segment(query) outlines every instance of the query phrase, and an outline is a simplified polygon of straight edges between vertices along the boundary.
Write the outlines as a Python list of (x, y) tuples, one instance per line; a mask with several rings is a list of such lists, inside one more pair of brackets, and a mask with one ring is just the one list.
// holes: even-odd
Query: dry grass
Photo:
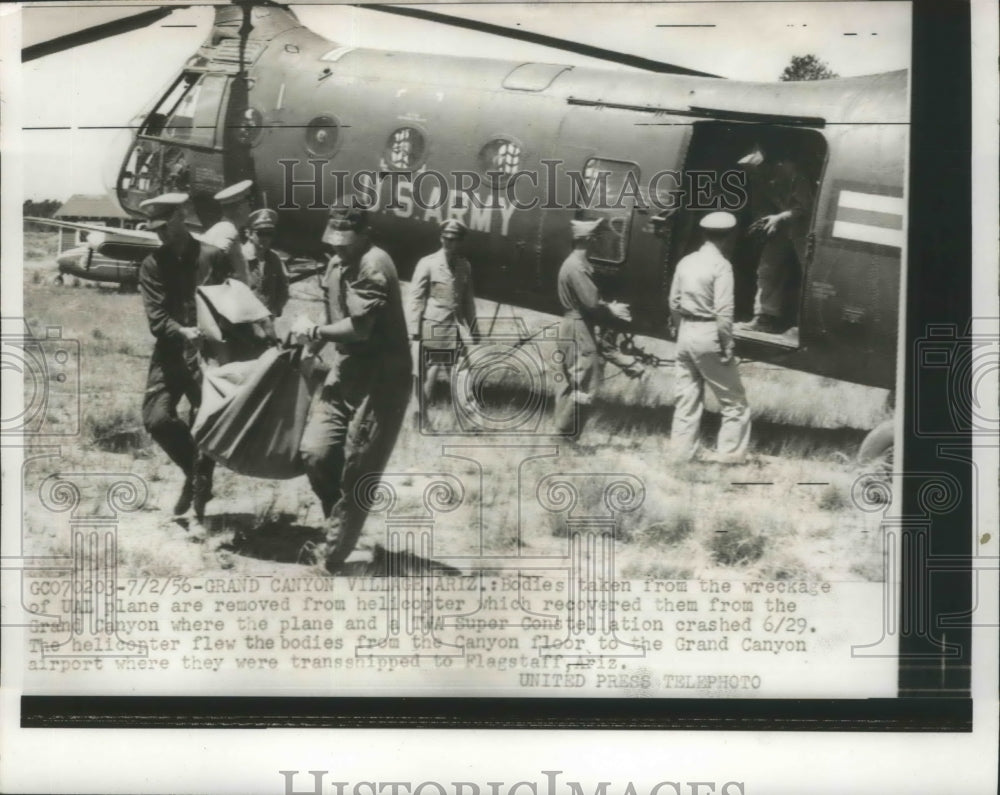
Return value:
[[(580, 446), (547, 436), (427, 435), (406, 423), (387, 471), (398, 496), (394, 517), (424, 516), (423, 492), (429, 475), (448, 473), (461, 481), (465, 495), (453, 510), (435, 515), (433, 556), (465, 569), (479, 565), (495, 570), (519, 566), (520, 558), (565, 558), (579, 517), (604, 516), (615, 531), (615, 570), (627, 578), (753, 578), (822, 580), (881, 579), (882, 551), (876, 516), (859, 516), (847, 497), (854, 472), (849, 460), (865, 429), (882, 416), (885, 393), (753, 364), (742, 369), (755, 413), (752, 456), (737, 468), (708, 463), (676, 464), (669, 457), (672, 381), (668, 367), (635, 382), (608, 373)], [(296, 556), (304, 540), (321, 525), (318, 507), (304, 478), (266, 484), (219, 470), (210, 514), (216, 517), (206, 543), (192, 544), (189, 531), (163, 520), (180, 487), (179, 473), (144, 435), (128, 435), (141, 425), (139, 413), (151, 342), (138, 296), (40, 285), (25, 277), (25, 314), (35, 330), (59, 323), (65, 337), (81, 341), (82, 436), (63, 445), (64, 471), (129, 471), (144, 478), (150, 489), (149, 509), (130, 517), (120, 550), (123, 576), (145, 573), (201, 575), (232, 567), (237, 573), (276, 573), (286, 566), (302, 572)], [(571, 513), (546, 510), (537, 497), (534, 484), (553, 472), (575, 477), (580, 498)], [(635, 511), (610, 515), (603, 500), (603, 488), (615, 474), (631, 475), (642, 484), (645, 499)], [(490, 410), (502, 414), (516, 407), (525, 395), (508, 381), (490, 392)], [(318, 319), (321, 310), (305, 284), (286, 312), (286, 319), (305, 312)], [(457, 422), (444, 395), (429, 411), (436, 426), (454, 430)], [(35, 554), (50, 554), (56, 542), (45, 532), (43, 516), (30, 533)], [(367, 530), (378, 540), (386, 517), (373, 516)], [(718, 419), (706, 414), (706, 442), (711, 445)], [(536, 328), (552, 319), (525, 312), (528, 327)], [(671, 352), (666, 343), (650, 342), (647, 346), (664, 356)], [(28, 489), (38, 484), (41, 473), (29, 473)], [(229, 550), (224, 566), (217, 550)]]
[(657, 548), (670, 547), (675, 546), (692, 535), (696, 527), (695, 515), (690, 505), (678, 505), (674, 512), (651, 524), (647, 525), (633, 535), (629, 540), (640, 545)]
[(42, 231), (25, 230), (23, 234), (23, 245), (24, 259), (29, 262), (41, 262), (45, 263), (53, 261), (59, 251), (59, 232), (50, 230)]

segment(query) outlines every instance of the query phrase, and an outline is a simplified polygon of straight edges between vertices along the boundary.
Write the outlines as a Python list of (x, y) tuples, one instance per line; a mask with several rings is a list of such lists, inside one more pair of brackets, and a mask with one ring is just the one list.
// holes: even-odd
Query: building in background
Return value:
[[(121, 209), (115, 200), (108, 194), (89, 195), (81, 194), (73, 194), (54, 214), (52, 218), (63, 221), (129, 229), (134, 228), (135, 220)], [(59, 252), (84, 244), (88, 234), (85, 230), (77, 230), (70, 228), (62, 228), (60, 232)]]

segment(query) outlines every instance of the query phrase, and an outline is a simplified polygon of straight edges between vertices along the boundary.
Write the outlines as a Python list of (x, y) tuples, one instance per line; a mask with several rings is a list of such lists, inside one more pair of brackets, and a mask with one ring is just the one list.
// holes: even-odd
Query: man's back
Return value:
[(730, 263), (714, 245), (706, 242), (700, 249), (687, 255), (678, 263), (671, 288), (670, 299), (670, 309), (687, 317), (707, 319), (718, 317), (731, 318), (733, 313), (733, 277)]
[(586, 320), (594, 320), (593, 314), (599, 303), (599, 293), (592, 277), (592, 268), (584, 252), (575, 249), (563, 262), (557, 277), (557, 292), (559, 300), (565, 310), (577, 313)]
[(242, 242), (239, 230), (231, 220), (223, 218), (207, 230), (203, 236), (203, 240), (209, 244), (218, 248), (225, 253), (231, 263), (233, 276), (247, 283), (248, 279), (247, 263), (243, 251)]

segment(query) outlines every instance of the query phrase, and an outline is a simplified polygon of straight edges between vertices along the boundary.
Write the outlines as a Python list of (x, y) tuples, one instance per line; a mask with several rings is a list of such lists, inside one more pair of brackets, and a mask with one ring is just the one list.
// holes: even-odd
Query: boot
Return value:
[(345, 510), (342, 502), (338, 502), (326, 524), (323, 551), (325, 566), (328, 572), (335, 573), (354, 550), (358, 542), (366, 515), (349, 510)]
[(320, 502), (324, 519), (329, 520), (332, 515), (333, 508), (335, 504), (335, 500), (328, 498), (321, 498)]
[(782, 332), (781, 324), (776, 317), (762, 314), (755, 317), (753, 321), (742, 328), (747, 331), (771, 334), (777, 334)]
[(193, 503), (195, 514), (199, 521), (204, 519), (205, 509), (207, 502), (213, 498), (212, 487), (212, 478), (211, 474), (199, 474), (194, 477), (193, 486)]
[(173, 508), (173, 515), (180, 516), (186, 513), (191, 508), (194, 489), (193, 477), (189, 475), (185, 477), (181, 492)]

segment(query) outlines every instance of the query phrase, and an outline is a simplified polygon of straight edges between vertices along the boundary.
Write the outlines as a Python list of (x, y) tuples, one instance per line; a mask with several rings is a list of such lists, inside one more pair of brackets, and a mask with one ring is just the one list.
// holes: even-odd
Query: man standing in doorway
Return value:
[(675, 403), (671, 431), (671, 443), (680, 458), (691, 460), (697, 455), (705, 384), (711, 388), (721, 406), (722, 421), (717, 444), (717, 451), (721, 461), (738, 462), (744, 458), (749, 440), (751, 415), (733, 351), (732, 321), (733, 313), (733, 278), (732, 267), (726, 256), (736, 224), (735, 216), (725, 212), (715, 212), (704, 217), (699, 224), (706, 239), (700, 249), (686, 256), (678, 263), (671, 286), (669, 304), (672, 318), (678, 330), (675, 371)]
[[(313, 401), (300, 446), (308, 477), (328, 522), (326, 543), (319, 556), (332, 571), (354, 549), (368, 513), (360, 503), (356, 487), (362, 477), (380, 476), (389, 459), (406, 412), (412, 382), (410, 349), (398, 277), (393, 261), (385, 251), (371, 244), (367, 211), (359, 209), (333, 209), (323, 240), (335, 250), (323, 280), (326, 302), (326, 323), (314, 326), (305, 318), (295, 321), (291, 331), (301, 341), (317, 349), (331, 343), (337, 351), (328, 378)], [(349, 437), (348, 430), (357, 415), (358, 421)]]
[(562, 383), (557, 389), (555, 408), (556, 433), (576, 438), (581, 434), (602, 369), (602, 346), (597, 328), (620, 327), (632, 321), (628, 306), (619, 302), (603, 302), (593, 278), (593, 267), (587, 256), (589, 244), (605, 219), (589, 220), (571, 220), (573, 249), (560, 268), (557, 280), (558, 299), (566, 312), (559, 328), (559, 348)]
[[(469, 342), (476, 343), (479, 337), (470, 263), (463, 253), (464, 242), (468, 229), (462, 222), (452, 219), (440, 224), (441, 248), (417, 262), (411, 282), (411, 316), (413, 324), (412, 339), (417, 343), (420, 356), (447, 357), (451, 364), (457, 364), (460, 355)], [(430, 404), (435, 383), (444, 364), (432, 360), (425, 363), (418, 362), (418, 373), (421, 364), (425, 364), (418, 411), (423, 422), (428, 422), (426, 411)]]
[(790, 325), (788, 288), (801, 266), (794, 243), (797, 227), (808, 219), (811, 208), (811, 191), (806, 180), (792, 161), (777, 157), (758, 142), (749, 153), (737, 162), (748, 172), (749, 203), (753, 220), (747, 231), (763, 236), (763, 245), (757, 267), (757, 287), (755, 295), (753, 321), (745, 326), (744, 330), (768, 333), (781, 333)]
[(184, 485), (174, 508), (175, 515), (185, 514), (193, 504), (198, 518), (203, 518), (206, 503), (211, 499), (213, 462), (198, 453), (187, 423), (177, 416), (177, 406), (182, 396), (187, 396), (193, 417), (201, 403), (201, 373), (197, 349), (201, 334), (196, 325), (195, 292), (197, 286), (219, 284), (232, 274), (230, 261), (220, 250), (194, 239), (185, 226), (184, 207), (189, 195), (172, 192), (144, 201), (140, 206), (148, 216), (147, 228), (158, 234), (162, 245), (144, 260), (139, 270), (139, 285), (150, 330), (156, 339), (150, 363), (142, 411), (144, 426), (157, 443), (184, 473)]

